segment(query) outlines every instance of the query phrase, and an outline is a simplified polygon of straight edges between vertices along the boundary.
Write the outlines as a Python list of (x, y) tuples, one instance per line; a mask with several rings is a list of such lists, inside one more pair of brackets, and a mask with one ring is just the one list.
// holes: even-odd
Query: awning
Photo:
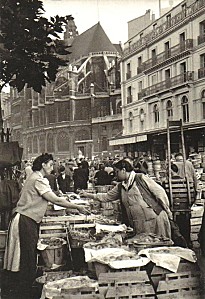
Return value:
[(134, 137), (127, 137), (111, 140), (109, 141), (109, 145), (111, 146), (118, 145), (129, 144), (136, 143), (137, 141), (137, 136), (132, 136)]
[(111, 146), (120, 145), (129, 144), (133, 144), (139, 142), (147, 141), (147, 135), (139, 135), (137, 136), (133, 136), (127, 137), (111, 140), (109, 140), (109, 145)]
[(92, 140), (76, 140), (75, 142), (76, 144), (87, 143), (91, 143), (94, 141)]

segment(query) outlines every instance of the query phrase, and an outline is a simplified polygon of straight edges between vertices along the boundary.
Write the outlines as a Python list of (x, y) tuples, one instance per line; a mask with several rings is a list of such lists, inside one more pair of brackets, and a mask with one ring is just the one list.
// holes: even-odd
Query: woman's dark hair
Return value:
[(123, 159), (113, 164), (114, 167), (120, 170), (124, 169), (128, 172), (131, 172), (133, 170), (133, 166), (125, 159), (127, 158)]
[(46, 163), (50, 161), (51, 160), (53, 160), (53, 156), (50, 154), (46, 153), (44, 154), (43, 154), (37, 157), (33, 162), (32, 170), (35, 171), (40, 171), (42, 168), (42, 163)]

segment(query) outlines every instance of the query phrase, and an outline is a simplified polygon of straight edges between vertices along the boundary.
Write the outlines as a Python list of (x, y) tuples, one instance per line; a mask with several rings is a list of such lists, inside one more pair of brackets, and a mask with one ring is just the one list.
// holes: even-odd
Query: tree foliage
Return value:
[(71, 15), (64, 17), (57, 16), (53, 17), (49, 20), (43, 16), (44, 13), (43, 2), (39, 0), (0, 0), (0, 59), (0, 91), (5, 84), (15, 87), (20, 91), (24, 88), (25, 84), (29, 87), (33, 88), (35, 91), (40, 92), (42, 87), (46, 85), (46, 81), (50, 82), (55, 80), (58, 70), (60, 66), (65, 66), (67, 63), (63, 56), (70, 53), (68, 49), (60, 39), (60, 35), (63, 31), (67, 21), (73, 19)]

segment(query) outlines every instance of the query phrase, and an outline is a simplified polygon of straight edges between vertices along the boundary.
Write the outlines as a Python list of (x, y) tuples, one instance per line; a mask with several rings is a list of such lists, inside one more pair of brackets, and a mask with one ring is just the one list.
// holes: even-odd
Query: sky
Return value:
[(94, 25), (99, 21), (105, 32), (113, 44), (121, 42), (124, 43), (128, 40), (128, 27), (127, 22), (132, 20), (144, 14), (145, 14), (146, 10), (151, 9), (151, 12), (155, 14), (156, 18), (160, 17), (159, 16), (159, 1), (161, 4), (161, 9), (169, 7), (169, 3), (173, 2), (174, 6), (183, 1), (181, 0), (109, 0), (42, 0), (44, 5), (45, 13), (45, 17), (54, 16), (57, 14), (61, 16), (70, 15), (74, 17), (76, 26), (79, 33), (80, 34), (90, 28)]

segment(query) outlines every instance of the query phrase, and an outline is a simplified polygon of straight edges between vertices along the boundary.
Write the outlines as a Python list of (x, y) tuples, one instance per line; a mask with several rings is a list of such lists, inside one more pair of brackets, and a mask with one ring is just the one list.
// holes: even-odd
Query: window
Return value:
[(185, 32), (184, 32), (179, 35), (180, 50), (183, 51), (185, 50)]
[(62, 131), (63, 132), (59, 132), (57, 136), (57, 143), (58, 151), (64, 152), (69, 151), (69, 136), (66, 132)]
[(166, 106), (167, 113), (167, 117), (168, 119), (172, 119), (173, 115), (173, 109), (171, 100), (168, 100)]
[(139, 81), (138, 84), (138, 91), (141, 92), (142, 90), (142, 81)]
[(105, 137), (102, 137), (102, 151), (107, 151), (108, 143), (107, 137), (103, 136)]
[(142, 56), (138, 57), (138, 66), (139, 68), (142, 64)]
[(131, 65), (129, 62), (127, 65), (127, 70), (126, 79), (130, 79), (131, 77)]
[(153, 49), (151, 53), (152, 57), (152, 65), (154, 65), (158, 62), (157, 61), (156, 49)]
[(38, 141), (37, 136), (34, 136), (33, 141), (33, 153), (38, 153)]
[(205, 68), (205, 54), (201, 54), (203, 55), (200, 55), (200, 68)]
[(132, 102), (132, 90), (130, 85), (127, 89), (127, 104), (128, 104)]
[(164, 44), (165, 46), (165, 59), (169, 58), (171, 53), (170, 50), (170, 42), (169, 41)]
[(138, 74), (142, 72), (143, 71), (142, 66), (142, 56), (141, 56), (139, 57), (138, 58), (138, 63), (137, 72)]
[(183, 122), (189, 122), (189, 113), (188, 98), (185, 96), (183, 96), (181, 101), (182, 109), (182, 114)]
[(171, 85), (171, 81), (170, 79), (171, 77), (171, 73), (170, 69), (166, 69), (168, 70), (165, 70), (165, 76), (166, 86), (168, 89)]
[(131, 112), (129, 112), (129, 126), (131, 132), (133, 128), (133, 113)]
[(159, 109), (157, 104), (155, 104), (153, 108), (154, 116), (154, 122), (157, 123), (159, 122)]
[(203, 55), (200, 55), (200, 67), (198, 71), (198, 77), (199, 79), (205, 77), (205, 54), (201, 54)]
[(153, 24), (153, 30), (156, 30), (157, 26), (157, 23)]
[(153, 85), (157, 83), (157, 77), (155, 73), (153, 76), (152, 74), (151, 81), (151, 85)]
[(186, 3), (181, 6), (182, 8), (183, 16), (185, 17), (186, 16), (187, 4)]
[(186, 62), (184, 62), (180, 64), (180, 73), (182, 76), (183, 82), (186, 82), (188, 78), (186, 71), (187, 71), (186, 66)]
[(143, 109), (140, 109), (140, 115), (139, 113), (140, 121), (142, 124), (144, 121), (145, 114)]
[(167, 27), (168, 29), (171, 25), (171, 14), (170, 14), (166, 16)]
[(47, 136), (47, 151), (52, 153), (53, 151), (54, 153), (54, 140), (52, 132), (51, 134), (50, 132)]
[(199, 33), (198, 40), (198, 44), (204, 43), (205, 41), (205, 20), (199, 23)]

